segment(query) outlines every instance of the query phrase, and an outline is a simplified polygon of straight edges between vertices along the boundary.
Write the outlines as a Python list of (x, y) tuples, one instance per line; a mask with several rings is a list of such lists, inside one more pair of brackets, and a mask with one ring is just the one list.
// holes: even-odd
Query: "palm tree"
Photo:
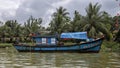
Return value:
[(41, 22), (42, 24), (42, 19), (40, 18), (37, 19), (32, 17), (32, 16), (25, 22), (24, 26), (24, 30), (23, 33), (27, 36), (31, 33), (37, 33), (42, 29)]
[(62, 7), (59, 7), (55, 13), (53, 14), (53, 18), (49, 25), (51, 26), (49, 27), (52, 33), (55, 33), (56, 32), (60, 34), (60, 33), (68, 30), (65, 30), (69, 28), (66, 28), (66, 25), (68, 25), (70, 20), (71, 19), (67, 16), (69, 13), (65, 11), (67, 10)]
[(10, 41), (14, 40), (13, 39), (13, 38), (20, 37), (22, 34), (21, 24), (18, 24), (17, 20), (9, 20), (7, 21), (6, 21), (3, 27), (4, 27), (4, 30), (5, 36), (9, 37), (11, 40)]
[(86, 7), (86, 12), (87, 12), (86, 16), (82, 18), (84, 19), (81, 20), (80, 26), (81, 24), (82, 26), (81, 25), (82, 31), (87, 31), (90, 38), (91, 37), (96, 37), (100, 34), (103, 34), (108, 38), (106, 39), (110, 39), (110, 33), (108, 29), (106, 28), (104, 23), (108, 21), (108, 19), (106, 20), (104, 19), (105, 17), (102, 11), (100, 11), (101, 5), (97, 5), (99, 4), (97, 3), (94, 5), (93, 6), (91, 2), (87, 8)]
[(71, 31), (73, 32), (80, 31), (81, 28), (79, 28), (80, 26), (80, 21), (82, 17), (77, 10), (75, 10), (74, 15), (73, 21), (71, 21)]
[(109, 30), (111, 30), (112, 25), (114, 24), (112, 16), (111, 16), (106, 12), (104, 10), (103, 15), (103, 19), (102, 17), (103, 21), (102, 22), (104, 23), (106, 28)]
[(31, 41), (31, 38), (28, 36), (32, 33), (39, 33), (42, 28), (41, 23), (42, 23), (42, 19), (40, 18), (35, 18), (32, 16), (28, 17), (30, 18), (24, 23), (23, 29), (22, 27), (23, 31), (22, 34), (24, 35), (24, 39), (28, 41)]
[(2, 42), (5, 42), (5, 38), (9, 36), (9, 33), (7, 33), (11, 30), (5, 25), (3, 25), (2, 27), (1, 25), (0, 32), (2, 40)]

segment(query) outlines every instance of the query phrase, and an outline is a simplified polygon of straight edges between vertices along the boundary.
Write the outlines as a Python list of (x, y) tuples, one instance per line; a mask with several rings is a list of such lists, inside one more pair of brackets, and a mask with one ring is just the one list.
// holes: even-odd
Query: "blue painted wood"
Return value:
[[(46, 36), (42, 37), (40, 36), (36, 36), (34, 37), (33, 38), (33, 39), (38, 46), (47, 45), (56, 45), (56, 41), (57, 41), (56, 37), (50, 36)], [(43, 38), (47, 40), (44, 40), (47, 42), (44, 43), (42, 42)], [(52, 39), (55, 39), (55, 43), (52, 43)]]
[(42, 39), (40, 38), (35, 38), (34, 41), (35, 39), (36, 43), (41, 43), (42, 41)]
[(75, 52), (73, 51), (77, 52), (75, 51), (80, 52), (99, 52), (101, 48), (101, 43), (102, 45), (103, 38), (93, 41), (88, 42), (80, 44), (70, 45), (69, 46), (61, 45), (59, 46), (60, 45), (55, 46), (57, 45), (53, 45), (49, 46), (50, 45), (42, 46), (34, 46), (24, 45), (18, 44), (14, 44), (14, 47), (20, 52), (44, 52), (42, 51), (47, 52), (55, 52), (60, 51), (58, 52), (62, 51), (67, 52), (65, 51), (70, 52), (68, 51)]
[(50, 45), (51, 45), (51, 38), (47, 38), (47, 44)]

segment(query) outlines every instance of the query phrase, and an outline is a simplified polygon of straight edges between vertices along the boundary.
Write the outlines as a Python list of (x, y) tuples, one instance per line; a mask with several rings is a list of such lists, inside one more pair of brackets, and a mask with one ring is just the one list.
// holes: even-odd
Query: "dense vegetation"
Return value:
[[(22, 42), (30, 42), (31, 40), (29, 36), (32, 33), (38, 33), (42, 34), (42, 31), (50, 31), (50, 34), (57, 34), (55, 33), (61, 34), (63, 32), (70, 32), (83, 31), (87, 31), (89, 37), (96, 38), (102, 36), (100, 35), (104, 35), (106, 40), (107, 40), (106, 43), (104, 43), (108, 48), (112, 48), (113, 47), (118, 48), (119, 52), (120, 50), (120, 20), (120, 16), (115, 16), (113, 17), (105, 11), (100, 11), (101, 5), (100, 5), (97, 3), (93, 5), (91, 2), (86, 9), (86, 14), (87, 15), (83, 16), (76, 10), (74, 11), (74, 15), (73, 19), (70, 18), (69, 13), (66, 8), (60, 7), (55, 10), (57, 11), (52, 14), (52, 19), (49, 24), (49, 26), (45, 29), (42, 25), (41, 27), (42, 19), (43, 18), (35, 18), (31, 16), (28, 19), (23, 25), (19, 24), (20, 23), (16, 20), (8, 20), (5, 22), (0, 22), (0, 42), (5, 43), (3, 42), (12, 43), (17, 39), (18, 39)], [(113, 45), (107, 41), (112, 41), (114, 45)]]

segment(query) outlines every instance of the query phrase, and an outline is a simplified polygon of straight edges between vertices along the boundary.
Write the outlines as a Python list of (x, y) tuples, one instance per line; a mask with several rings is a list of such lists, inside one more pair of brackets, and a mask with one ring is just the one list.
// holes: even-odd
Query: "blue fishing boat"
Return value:
[[(64, 45), (64, 43), (57, 44), (59, 43), (59, 42), (56, 36), (32, 36), (32, 38), (35, 42), (32, 46), (25, 44), (18, 44), (20, 43), (16, 44), (13, 44), (14, 47), (20, 52), (79, 52), (83, 53), (88, 52), (86, 53), (90, 52), (97, 53), (100, 51), (102, 42), (103, 42), (103, 36), (102, 38), (94, 39), (89, 39), (87, 36), (87, 32), (74, 32), (72, 33), (63, 33), (60, 35), (60, 39), (74, 39), (78, 41), (79, 41), (79, 44), (78, 42), (74, 44), (68, 45)], [(81, 41), (85, 41), (84, 42), (80, 42)]]

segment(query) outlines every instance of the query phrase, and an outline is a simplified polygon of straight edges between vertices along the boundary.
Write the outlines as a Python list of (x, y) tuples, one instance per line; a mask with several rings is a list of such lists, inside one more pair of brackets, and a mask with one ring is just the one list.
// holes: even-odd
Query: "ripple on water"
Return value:
[(5, 68), (5, 65), (0, 65), (0, 68)]
[(114, 67), (119, 68), (120, 68), (120, 65)]
[(12, 50), (7, 53), (7, 51), (3, 49), (4, 50), (0, 49), (0, 68), (51, 68), (49, 67), (54, 68), (99, 68), (97, 67), (102, 68), (120, 68), (120, 61), (119, 57), (120, 58), (119, 54), (113, 53), (96, 53), (98, 54), (94, 53), (95, 54), (89, 53), (85, 54), (75, 53), (14, 53), (14, 51), (12, 51)]
[(20, 68), (40, 68), (37, 66), (23, 66)]
[(120, 59), (118, 58), (120, 58), (119, 54), (115, 53), (112, 53), (111, 57), (109, 57), (108, 65), (109, 65), (115, 68), (120, 68)]
[(1, 64), (11, 64), (13, 62), (11, 61), (0, 61)]

